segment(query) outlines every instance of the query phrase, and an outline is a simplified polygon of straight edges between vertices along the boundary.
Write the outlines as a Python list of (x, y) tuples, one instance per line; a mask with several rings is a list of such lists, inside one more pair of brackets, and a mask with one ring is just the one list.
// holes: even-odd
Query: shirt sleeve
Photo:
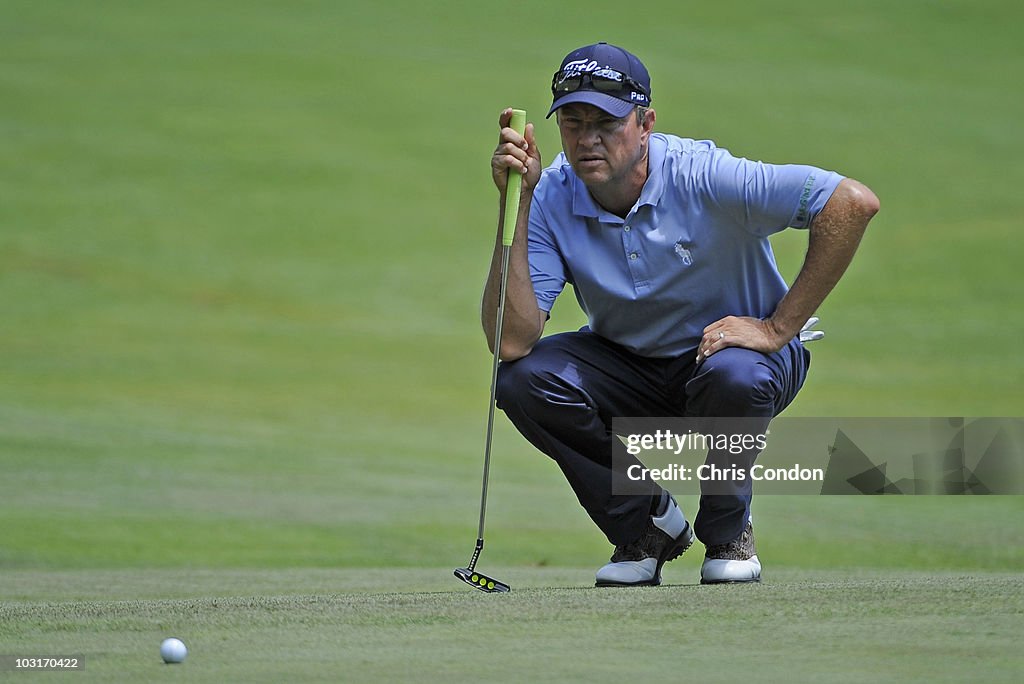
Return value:
[(806, 228), (810, 226), (844, 176), (812, 166), (795, 164), (777, 165), (735, 157), (723, 149), (715, 149), (711, 156), (708, 180), (710, 192), (717, 203), (733, 215), (746, 231), (760, 237), (765, 237), (789, 227)]
[(567, 269), (558, 249), (543, 208), (543, 192), (537, 192), (531, 205), (529, 219), (528, 255), (531, 279), (538, 307), (549, 314), (555, 300), (562, 291), (567, 280)]

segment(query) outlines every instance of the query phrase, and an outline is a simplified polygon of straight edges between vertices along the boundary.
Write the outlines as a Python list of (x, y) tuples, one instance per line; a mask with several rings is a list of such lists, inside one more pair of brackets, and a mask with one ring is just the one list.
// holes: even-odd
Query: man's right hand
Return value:
[(513, 109), (509, 108), (503, 111), (499, 118), (500, 133), (499, 142), (491, 158), (492, 177), (500, 193), (504, 195), (507, 185), (507, 172), (522, 174), (522, 187), (524, 192), (531, 192), (539, 180), (542, 167), (541, 156), (534, 137), (534, 127), (532, 123), (526, 124), (524, 136), (509, 127)]

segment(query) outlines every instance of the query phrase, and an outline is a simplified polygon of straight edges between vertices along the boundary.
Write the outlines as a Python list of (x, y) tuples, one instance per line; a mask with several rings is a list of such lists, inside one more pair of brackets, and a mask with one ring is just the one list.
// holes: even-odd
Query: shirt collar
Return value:
[[(648, 158), (648, 177), (642, 189), (637, 206), (651, 205), (656, 206), (659, 202), (664, 192), (665, 182), (663, 169), (667, 148), (667, 142), (663, 136), (656, 134), (652, 134), (649, 139)], [(598, 206), (581, 180), (573, 172), (567, 160), (565, 164), (572, 178), (573, 193), (572, 208), (573, 214), (579, 217), (599, 218), (607, 213)]]
[(648, 157), (648, 176), (638, 201), (638, 206), (649, 205), (656, 207), (665, 191), (664, 165), (668, 145), (667, 141), (662, 135), (652, 134), (649, 139)]

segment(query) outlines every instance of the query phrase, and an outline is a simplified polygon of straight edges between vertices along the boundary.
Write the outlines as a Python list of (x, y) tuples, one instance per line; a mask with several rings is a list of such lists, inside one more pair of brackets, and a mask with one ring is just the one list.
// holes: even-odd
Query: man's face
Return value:
[(634, 111), (619, 120), (606, 112), (590, 104), (572, 103), (557, 110), (558, 122), (564, 152), (576, 174), (588, 187), (593, 188), (629, 181), (638, 170), (645, 177), (646, 167), (641, 170), (637, 168), (642, 162), (645, 166), (646, 143), (650, 132), (650, 123), (642, 126), (638, 122)]

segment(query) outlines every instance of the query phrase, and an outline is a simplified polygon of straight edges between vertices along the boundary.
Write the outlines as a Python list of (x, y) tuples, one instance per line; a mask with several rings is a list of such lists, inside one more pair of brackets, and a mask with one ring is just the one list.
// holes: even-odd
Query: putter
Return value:
[[(479, 519), (476, 546), (468, 566), (453, 570), (456, 577), (477, 589), (489, 593), (509, 592), (511, 586), (475, 570), (484, 545), (484, 530), (494, 418), (496, 398), (496, 384), (507, 284), (510, 250), (514, 237), (521, 191), (521, 174), (508, 171), (504, 218), (502, 229), (502, 262), (492, 365), (491, 380)], [(515, 109), (512, 114), (509, 126), (522, 135), (525, 131), (526, 111)]]

